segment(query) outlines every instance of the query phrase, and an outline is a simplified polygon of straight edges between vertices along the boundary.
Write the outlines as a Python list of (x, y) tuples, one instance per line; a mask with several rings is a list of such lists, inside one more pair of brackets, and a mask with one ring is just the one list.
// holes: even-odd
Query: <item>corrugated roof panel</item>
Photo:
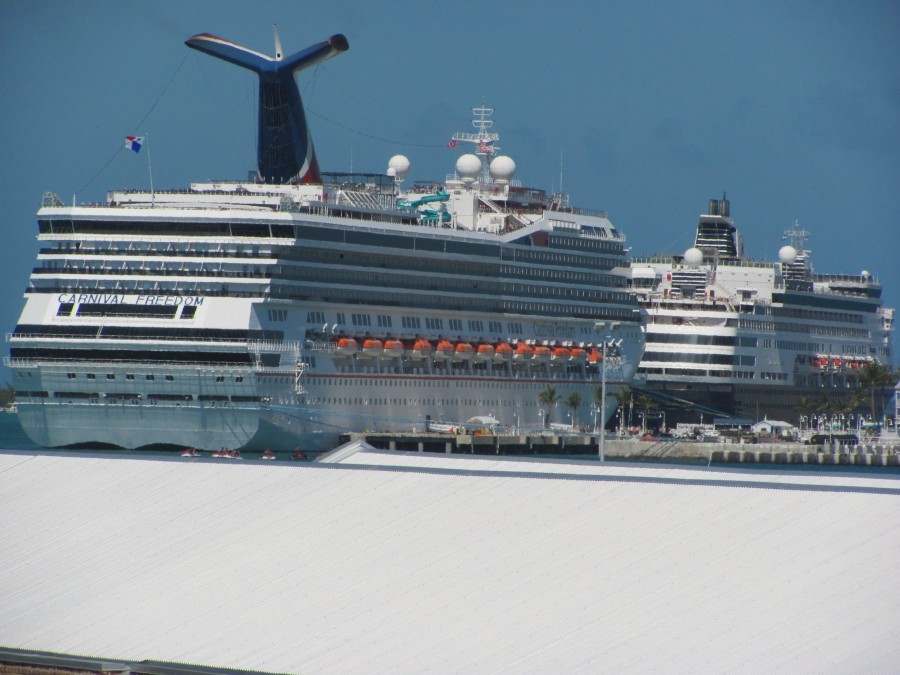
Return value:
[(283, 672), (664, 670), (665, 672), (870, 669), (900, 662), (898, 582), (893, 572), (900, 551), (897, 480), (840, 478), (840, 486), (823, 490), (821, 483), (795, 489), (739, 488), (720, 475), (714, 484), (530, 477), (518, 461), (515, 473), (482, 475), (353, 466), (183, 462), (0, 454), (0, 644), (32, 649), (133, 660), (151, 659)]

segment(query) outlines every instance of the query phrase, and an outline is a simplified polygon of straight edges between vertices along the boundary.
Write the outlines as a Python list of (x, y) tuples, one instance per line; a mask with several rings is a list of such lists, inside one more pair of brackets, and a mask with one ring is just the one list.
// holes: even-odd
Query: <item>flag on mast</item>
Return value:
[(126, 136), (125, 145), (126, 148), (131, 150), (136, 153), (140, 153), (139, 152), (144, 143), (144, 137)]

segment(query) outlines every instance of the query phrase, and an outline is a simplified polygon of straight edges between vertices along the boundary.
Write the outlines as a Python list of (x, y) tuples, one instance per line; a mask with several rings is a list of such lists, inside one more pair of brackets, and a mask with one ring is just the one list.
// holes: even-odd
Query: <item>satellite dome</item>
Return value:
[(703, 253), (698, 248), (692, 247), (685, 251), (684, 256), (684, 262), (691, 267), (698, 267), (703, 261)]
[(464, 154), (456, 161), (456, 172), (465, 182), (471, 182), (475, 180), (480, 172), (482, 166), (480, 158), (473, 154)]
[(490, 163), (489, 168), (491, 176), (496, 180), (509, 182), (516, 170), (516, 165), (513, 159), (507, 156), (496, 156)]
[(388, 175), (393, 175), (402, 180), (408, 172), (410, 167), (410, 162), (407, 157), (400, 155), (396, 155), (391, 157), (388, 163), (388, 167), (389, 173), (392, 169), (394, 174), (388, 173)]
[(861, 273), (861, 277), (866, 278), (867, 278), (870, 276), (870, 272), (867, 270), (862, 270)]
[(797, 257), (798, 253), (796, 249), (793, 246), (787, 245), (781, 248), (778, 253), (779, 259), (783, 264), (791, 263), (795, 261)]

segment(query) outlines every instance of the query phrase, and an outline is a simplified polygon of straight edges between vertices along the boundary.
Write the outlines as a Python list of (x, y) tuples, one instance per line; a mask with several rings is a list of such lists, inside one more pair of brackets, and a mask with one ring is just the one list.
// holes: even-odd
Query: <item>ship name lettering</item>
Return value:
[(156, 295), (154, 296), (146, 295), (137, 296), (134, 304), (145, 305), (178, 306), (183, 304), (187, 306), (198, 306), (203, 304), (204, 298), (199, 296), (170, 296)]

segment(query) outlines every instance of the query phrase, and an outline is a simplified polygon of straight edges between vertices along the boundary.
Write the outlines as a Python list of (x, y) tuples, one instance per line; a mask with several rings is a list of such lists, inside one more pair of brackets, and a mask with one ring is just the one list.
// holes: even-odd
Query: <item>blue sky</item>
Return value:
[(410, 179), (444, 179), (458, 154), (445, 146), (453, 132), (468, 130), (471, 106), (492, 105), (503, 151), (517, 160), (517, 179), (530, 186), (565, 189), (575, 205), (605, 209), (638, 255), (686, 250), (707, 200), (726, 191), (752, 256), (775, 260), (783, 232), (796, 220), (812, 234), (809, 243), (816, 272), (857, 273), (866, 268), (883, 282), (888, 306), (900, 304), (900, 2), (751, 2), (685, 0), (681, 2), (408, 1), (388, 2), (307, 1), (57, 2), (0, 0), (0, 51), (7, 66), (0, 71), (0, 150), (3, 199), (0, 319), (4, 333), (14, 328), (37, 249), (35, 213), (46, 190), (67, 201), (102, 201), (110, 188), (149, 187), (147, 159), (121, 149), (126, 134), (148, 135), (155, 188), (180, 188), (196, 180), (244, 178), (255, 163), (255, 76), (184, 47), (185, 38), (206, 31), (272, 54), (272, 24), (277, 23), (288, 54), (340, 31), (349, 38), (350, 51), (300, 76), (320, 165), (327, 170), (383, 171), (391, 154), (402, 153), (411, 159)]

